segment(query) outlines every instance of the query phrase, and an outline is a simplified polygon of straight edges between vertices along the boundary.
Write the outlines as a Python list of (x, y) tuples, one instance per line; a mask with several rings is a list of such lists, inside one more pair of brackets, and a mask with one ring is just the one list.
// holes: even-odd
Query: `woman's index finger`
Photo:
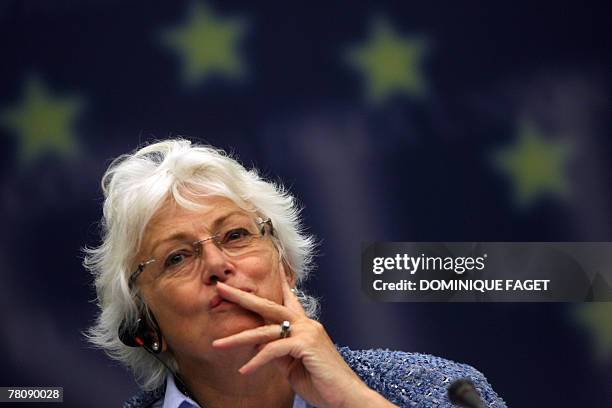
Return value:
[(275, 302), (248, 292), (243, 291), (221, 282), (217, 282), (219, 297), (237, 304), (260, 315), (265, 319), (274, 322), (274, 321), (278, 322), (291, 319), (293, 314), (288, 308)]

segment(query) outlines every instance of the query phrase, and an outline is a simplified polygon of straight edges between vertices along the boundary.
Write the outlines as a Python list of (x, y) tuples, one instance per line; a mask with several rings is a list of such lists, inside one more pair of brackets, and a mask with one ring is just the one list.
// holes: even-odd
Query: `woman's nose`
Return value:
[(235, 272), (235, 268), (230, 258), (212, 239), (201, 244), (201, 272), (204, 283), (210, 285), (214, 284), (218, 281), (224, 282)]

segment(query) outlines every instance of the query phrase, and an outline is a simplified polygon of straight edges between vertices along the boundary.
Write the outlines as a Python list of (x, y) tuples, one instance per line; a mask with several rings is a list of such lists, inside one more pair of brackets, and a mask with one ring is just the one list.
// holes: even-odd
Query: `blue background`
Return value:
[[(612, 407), (612, 307), (604, 305), (556, 304), (379, 304), (368, 300), (359, 290), (361, 241), (612, 241), (610, 81), (609, 11), (597, 2), (529, 1), (471, 2), (368, 2), (320, 3), (184, 2), (25, 0), (0, 4), (0, 193), (0, 261), (0, 345), (5, 355), (0, 385), (64, 386), (64, 407), (114, 407), (137, 390), (128, 372), (85, 343), (80, 332), (92, 324), (96, 311), (91, 278), (82, 267), (80, 247), (98, 244), (102, 197), (99, 181), (110, 159), (149, 141), (180, 135), (236, 152), (247, 167), (254, 165), (271, 178), (283, 181), (303, 203), (305, 224), (321, 241), (318, 269), (306, 286), (323, 301), (322, 321), (335, 342), (355, 348), (386, 348), (429, 353), (475, 366), (511, 407)], [(191, 77), (185, 72), (186, 53), (169, 44), (168, 36), (188, 27), (191, 16), (208, 14), (208, 26), (233, 24), (236, 41), (218, 45), (235, 63), (212, 70), (202, 64)], [(374, 46), (376, 27), (385, 27), (396, 50), (365, 70), (355, 63), (355, 55)], [(377, 68), (382, 73), (379, 94), (368, 87)], [(402, 50), (414, 50), (415, 61), (401, 60)], [(67, 106), (63, 113), (53, 112), (52, 106)]]

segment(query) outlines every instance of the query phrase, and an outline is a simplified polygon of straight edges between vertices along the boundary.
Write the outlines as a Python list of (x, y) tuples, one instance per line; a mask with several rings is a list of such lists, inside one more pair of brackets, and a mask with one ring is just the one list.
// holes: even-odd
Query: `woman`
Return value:
[(105, 195), (102, 245), (86, 251), (85, 266), (94, 274), (101, 313), (89, 333), (89, 340), (132, 369), (144, 391), (126, 402), (125, 407), (357, 407), (428, 406), (450, 405), (445, 391), (454, 379), (471, 378), (489, 406), (505, 407), (481, 374), (472, 368), (430, 356), (390, 351), (355, 351), (335, 346), (316, 317), (317, 301), (298, 289), (311, 270), (314, 241), (301, 227), (294, 198), (280, 186), (266, 181), (221, 151), (205, 146), (195, 146), (184, 140), (167, 140), (147, 146), (112, 163), (101, 181)]

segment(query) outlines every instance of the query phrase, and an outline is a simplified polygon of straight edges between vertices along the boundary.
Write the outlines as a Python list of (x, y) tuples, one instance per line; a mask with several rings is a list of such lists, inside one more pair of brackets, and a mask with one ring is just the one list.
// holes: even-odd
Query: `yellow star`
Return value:
[(426, 86), (422, 70), (424, 55), (426, 50), (424, 41), (412, 38), (402, 37), (397, 34), (386, 20), (378, 19), (373, 23), (370, 38), (367, 43), (349, 50), (348, 56), (349, 62), (356, 70), (360, 71), (366, 83), (366, 93), (372, 103), (382, 103), (395, 94), (403, 93), (417, 98), (424, 95)]
[(578, 321), (583, 327), (589, 331), (592, 336), (597, 351), (600, 357), (604, 359), (612, 357), (612, 319), (609, 318), (612, 314), (612, 303), (608, 302), (595, 302), (582, 305), (577, 309), (576, 317)]
[(211, 10), (206, 6), (196, 2), (192, 4), (188, 19), (183, 26), (168, 30), (162, 34), (163, 42), (173, 49), (183, 59), (183, 79), (189, 85), (194, 85), (216, 74), (235, 79), (243, 75), (244, 69), (241, 63), (238, 50), (242, 35), (245, 30), (245, 24), (239, 20), (225, 21), (215, 16)]
[(26, 83), (20, 106), (3, 110), (0, 114), (0, 123), (14, 132), (19, 137), (19, 153), (22, 163), (29, 162), (48, 152), (64, 156), (74, 154), (77, 149), (76, 137), (73, 131), (73, 126), (77, 115), (81, 108), (81, 102), (76, 98), (61, 98), (53, 97), (41, 82), (35, 78), (30, 78)]
[(524, 206), (531, 204), (541, 196), (546, 194), (562, 196), (568, 193), (564, 171), (569, 157), (569, 146), (563, 143), (546, 141), (542, 134), (530, 123), (522, 123), (518, 133), (518, 140), (514, 145), (500, 152), (494, 157), (498, 167), (508, 175), (514, 183), (516, 200), (519, 205)]

